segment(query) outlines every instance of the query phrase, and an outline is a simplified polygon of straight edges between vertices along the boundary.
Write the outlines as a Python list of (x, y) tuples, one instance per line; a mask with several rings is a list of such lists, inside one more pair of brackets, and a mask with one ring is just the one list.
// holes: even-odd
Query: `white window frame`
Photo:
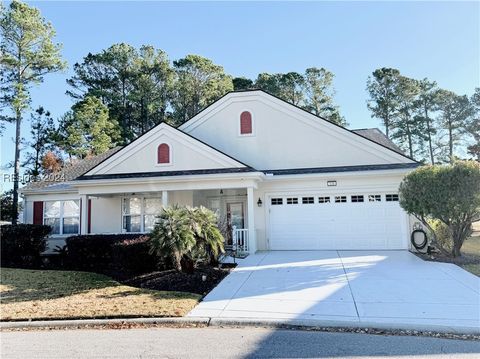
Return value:
[(364, 203), (365, 201), (365, 195), (361, 194), (356, 194), (358, 195), (351, 195), (350, 197), (351, 203)]
[(319, 204), (322, 204), (331, 203), (331, 197), (329, 196), (318, 196), (318, 198), (317, 199)]
[(313, 196), (303, 196), (302, 199), (301, 203), (304, 204), (315, 204), (315, 197)]
[(270, 200), (270, 204), (271, 206), (282, 205), (284, 204), (284, 201), (282, 197), (272, 197)]
[(335, 196), (334, 197), (334, 203), (347, 203), (348, 199), (348, 196), (344, 195), (337, 195)]
[(382, 196), (379, 194), (369, 194), (368, 197), (368, 202), (373, 203), (378, 202), (382, 202)]
[[(45, 219), (54, 219), (59, 218), (59, 233), (52, 234), (52, 236), (72, 236), (76, 234), (80, 234), (81, 226), (81, 205), (79, 199), (64, 199), (60, 200), (52, 200), (44, 201), (43, 206), (43, 223), (45, 226)], [(64, 234), (64, 219), (69, 219), (71, 218), (78, 218), (78, 229), (77, 233), (70, 233)], [(79, 210), (78, 216), (64, 216), (64, 203), (70, 201), (77, 202)], [(46, 217), (46, 203), (54, 203), (56, 202), (60, 202), (59, 217)]]
[[(159, 199), (161, 202), (161, 196), (137, 196), (131, 195), (133, 196), (126, 196), (122, 197), (121, 206), (121, 221), (122, 233), (150, 233), (145, 230), (145, 215), (152, 215), (152, 213), (145, 213), (146, 206), (145, 201), (147, 199)], [(137, 198), (141, 200), (140, 214), (124, 214), (124, 207), (125, 199), (131, 199), (133, 198)], [(124, 225), (124, 218), (128, 216), (140, 216), (140, 232), (133, 232), (127, 231)]]
[(299, 200), (298, 197), (287, 197), (286, 200), (286, 204), (289, 205), (295, 205), (299, 204)]
[(389, 193), (385, 195), (385, 201), (388, 202), (399, 202), (399, 195), (396, 193)]

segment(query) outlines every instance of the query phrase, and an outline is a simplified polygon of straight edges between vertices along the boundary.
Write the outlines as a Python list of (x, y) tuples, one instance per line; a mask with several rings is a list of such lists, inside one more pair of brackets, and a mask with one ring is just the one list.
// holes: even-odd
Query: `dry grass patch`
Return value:
[(183, 316), (197, 304), (202, 296), (189, 293), (165, 291), (159, 291), (137, 288), (123, 285), (106, 276), (87, 272), (63, 271), (32, 270), (1, 268), (0, 301), (0, 320), (60, 319), (73, 318), (95, 318), (165, 316)]
[(472, 259), (472, 263), (462, 264), (461, 266), (468, 271), (480, 277), (480, 233), (476, 232), (475, 235), (467, 239), (464, 243), (461, 250), (462, 254), (467, 257)]

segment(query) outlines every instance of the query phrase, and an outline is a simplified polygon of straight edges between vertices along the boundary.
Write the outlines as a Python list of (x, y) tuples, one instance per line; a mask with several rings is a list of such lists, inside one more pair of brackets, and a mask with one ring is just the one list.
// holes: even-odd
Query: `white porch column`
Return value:
[(168, 191), (162, 191), (162, 203), (163, 207), (167, 207), (168, 205)]
[(81, 202), (81, 213), (80, 234), (84, 235), (88, 233), (88, 195), (82, 195), (80, 196)]
[(255, 203), (254, 198), (254, 191), (253, 187), (247, 187), (247, 219), (248, 231), (248, 235), (249, 253), (256, 253), (256, 238), (254, 218)]

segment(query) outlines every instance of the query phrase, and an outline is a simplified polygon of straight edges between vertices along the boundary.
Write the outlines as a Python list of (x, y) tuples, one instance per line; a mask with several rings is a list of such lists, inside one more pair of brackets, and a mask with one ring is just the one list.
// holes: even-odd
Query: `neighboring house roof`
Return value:
[(404, 154), (402, 150), (385, 135), (380, 129), (376, 128), (366, 128), (362, 129), (355, 129), (351, 130), (351, 131), (380, 144), (388, 148), (401, 154)]
[(113, 148), (102, 154), (84, 159), (71, 164), (67, 164), (61, 171), (43, 180), (34, 182), (27, 183), (20, 191), (48, 191), (68, 189), (70, 187), (63, 182), (74, 180), (109, 157), (121, 149), (123, 147), (119, 146), (114, 148)]

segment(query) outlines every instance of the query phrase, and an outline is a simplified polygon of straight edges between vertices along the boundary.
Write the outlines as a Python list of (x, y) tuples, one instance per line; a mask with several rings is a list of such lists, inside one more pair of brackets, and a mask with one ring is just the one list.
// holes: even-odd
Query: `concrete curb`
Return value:
[(386, 323), (341, 321), (304, 319), (294, 319), (294, 320), (282, 319), (228, 318), (192, 317), (160, 317), (158, 318), (131, 318), (68, 320), (30, 321), (6, 322), (0, 322), (0, 330), (5, 329), (53, 328), (90, 327), (110, 325), (133, 324), (158, 325), (201, 325), (211, 327), (258, 327), (292, 329), (312, 329), (333, 328), (356, 329), (373, 329), (389, 331), (404, 331), (429, 332), (446, 334), (469, 335), (480, 335), (480, 328), (476, 327), (457, 327), (437, 325), (421, 325), (406, 323), (394, 323), (390, 324)]
[(211, 318), (203, 317), (192, 318), (188, 317), (160, 317), (158, 318), (133, 318), (97, 319), (63, 320), (31, 321), (5, 322), (0, 322), (0, 329), (15, 329), (38, 328), (64, 328), (73, 327), (96, 326), (127, 324), (141, 324), (152, 325), (156, 324), (163, 325), (201, 325), (208, 326)]
[(457, 327), (437, 325), (421, 325), (406, 323), (394, 323), (356, 322), (345, 321), (296, 319), (292, 320), (284, 319), (275, 319), (261, 320), (250, 318), (210, 318), (209, 327), (247, 326), (251, 326), (275, 328), (308, 328), (312, 329), (317, 328), (332, 328), (375, 329), (389, 331), (405, 331), (428, 332), (447, 334), (474, 335), (480, 335), (480, 327)]

